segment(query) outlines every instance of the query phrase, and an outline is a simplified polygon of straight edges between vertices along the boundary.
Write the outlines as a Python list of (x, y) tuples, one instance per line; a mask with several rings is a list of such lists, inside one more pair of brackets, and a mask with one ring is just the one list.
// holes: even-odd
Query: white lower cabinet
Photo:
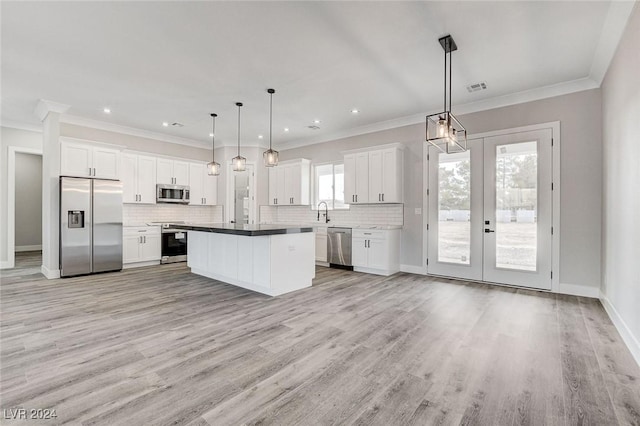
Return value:
[(355, 271), (363, 272), (387, 276), (395, 273), (400, 270), (399, 256), (400, 252), (400, 230), (377, 230), (355, 229), (352, 232), (352, 263)]
[(123, 227), (123, 264), (125, 268), (155, 264), (159, 263), (161, 256), (161, 231), (159, 226), (147, 226), (143, 227)]
[(316, 243), (315, 244), (315, 258), (316, 262), (326, 263), (328, 260), (327, 255), (328, 257), (327, 248), (327, 227), (320, 227), (316, 228), (315, 239)]

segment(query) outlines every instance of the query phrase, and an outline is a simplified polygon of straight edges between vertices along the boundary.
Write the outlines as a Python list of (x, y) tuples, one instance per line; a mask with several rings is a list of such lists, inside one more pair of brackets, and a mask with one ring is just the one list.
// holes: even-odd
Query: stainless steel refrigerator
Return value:
[(123, 190), (121, 181), (65, 177), (60, 177), (60, 272), (63, 277), (118, 270), (122, 270), (122, 198)]

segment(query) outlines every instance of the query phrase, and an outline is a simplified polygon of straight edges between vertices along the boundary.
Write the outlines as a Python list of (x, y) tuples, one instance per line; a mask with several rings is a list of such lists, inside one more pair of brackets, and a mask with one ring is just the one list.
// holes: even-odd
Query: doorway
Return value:
[(245, 171), (239, 172), (233, 170), (230, 164), (227, 171), (229, 177), (228, 181), (227, 196), (227, 215), (230, 223), (242, 224), (246, 225), (251, 224), (255, 224), (256, 211), (255, 200), (255, 165), (247, 163)]
[(427, 274), (547, 290), (552, 290), (553, 246), (553, 236), (553, 132), (551, 127), (475, 138), (468, 141), (468, 150), (462, 153), (446, 154), (431, 146), (427, 151), (428, 175)]
[(42, 252), (42, 151), (38, 149), (10, 146), (8, 150), (7, 165), (7, 190), (7, 262), (2, 264), (2, 268), (32, 267), (34, 263), (38, 263), (38, 269), (41, 264)]

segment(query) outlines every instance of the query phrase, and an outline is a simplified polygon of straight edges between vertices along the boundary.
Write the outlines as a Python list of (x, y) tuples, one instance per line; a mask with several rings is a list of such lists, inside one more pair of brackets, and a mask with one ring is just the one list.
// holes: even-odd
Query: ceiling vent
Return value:
[(468, 92), (470, 93), (479, 91), (484, 90), (488, 87), (487, 86), (485, 82), (480, 82), (478, 83), (472, 84), (468, 86), (467, 87)]
[(310, 125), (306, 127), (312, 130), (318, 130), (321, 128), (318, 126), (314, 125)]
[(172, 126), (177, 127), (184, 127), (184, 124), (177, 122), (175, 122), (171, 124)]

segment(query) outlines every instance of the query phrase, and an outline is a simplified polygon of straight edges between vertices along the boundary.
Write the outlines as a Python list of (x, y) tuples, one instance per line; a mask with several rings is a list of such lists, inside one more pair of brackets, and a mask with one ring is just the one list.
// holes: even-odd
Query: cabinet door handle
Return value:
[(207, 204), (207, 200), (208, 199), (204, 198), (204, 204)]
[(93, 176), (96, 176), (96, 170), (97, 169), (93, 168)]
[(384, 192), (382, 195), (382, 200), (384, 203)]
[(143, 236), (144, 242), (146, 245), (146, 236), (147, 235)]
[(356, 193), (355, 198), (357, 203), (358, 201), (358, 197)]

